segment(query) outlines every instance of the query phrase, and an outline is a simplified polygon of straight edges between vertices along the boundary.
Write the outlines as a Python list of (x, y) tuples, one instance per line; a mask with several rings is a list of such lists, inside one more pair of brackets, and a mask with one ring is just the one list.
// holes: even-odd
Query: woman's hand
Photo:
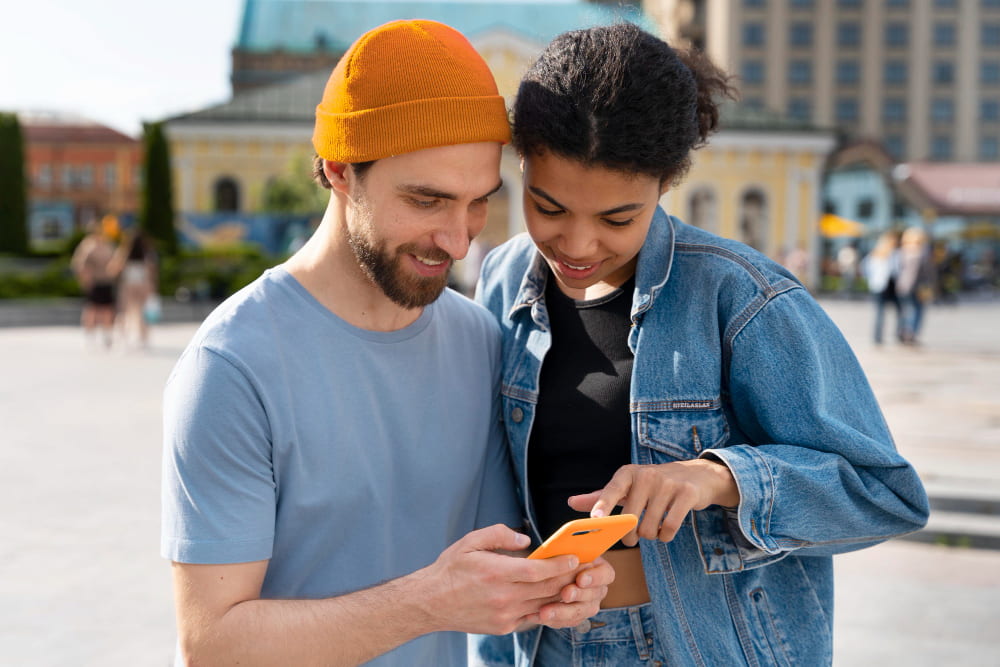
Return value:
[(628, 465), (621, 467), (603, 489), (587, 494), (570, 497), (567, 503), (575, 510), (589, 513), (593, 517), (609, 515), (615, 506), (621, 505), (624, 513), (632, 513), (641, 518), (637, 528), (622, 538), (622, 543), (630, 547), (637, 545), (639, 537), (667, 542), (673, 539), (689, 511), (704, 509), (712, 505), (737, 506), (740, 498), (737, 485), (728, 467), (714, 459), (702, 458), (655, 465)]

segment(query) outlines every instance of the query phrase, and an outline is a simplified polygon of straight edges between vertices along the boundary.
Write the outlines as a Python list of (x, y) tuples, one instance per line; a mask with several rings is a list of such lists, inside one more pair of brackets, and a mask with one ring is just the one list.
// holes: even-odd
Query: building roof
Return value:
[(720, 105), (720, 130), (769, 131), (789, 131), (813, 133), (824, 130), (807, 120), (797, 120), (766, 109), (751, 107), (727, 100)]
[(245, 0), (243, 14), (236, 49), (255, 52), (278, 50), (293, 52), (314, 52), (319, 48), (342, 53), (363, 33), (393, 19), (422, 18), (444, 22), (471, 38), (481, 32), (503, 28), (545, 44), (558, 34), (568, 30), (610, 23), (623, 19), (632, 21), (655, 33), (656, 27), (636, 8), (592, 4), (581, 0), (501, 2), (354, 0)]
[(254, 122), (303, 123), (311, 126), (315, 119), (315, 108), (321, 98), (330, 73), (325, 69), (316, 72), (298, 76), (289, 80), (237, 93), (228, 101), (202, 110), (180, 115), (167, 119), (170, 124), (182, 124), (196, 122), (229, 122), (233, 121)]
[(898, 165), (893, 171), (893, 178), (903, 189), (914, 191), (928, 207), (934, 208), (939, 214), (972, 215), (980, 214), (993, 215), (1000, 214), (1000, 163), (936, 163), (912, 162)]
[(114, 129), (75, 115), (43, 112), (25, 112), (18, 115), (26, 141), (33, 143), (69, 143), (136, 144), (137, 140)]

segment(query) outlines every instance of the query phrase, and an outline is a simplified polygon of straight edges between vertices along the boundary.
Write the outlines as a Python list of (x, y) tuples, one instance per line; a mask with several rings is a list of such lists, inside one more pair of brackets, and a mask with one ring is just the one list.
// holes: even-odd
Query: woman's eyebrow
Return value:
[[(619, 213), (635, 211), (644, 208), (643, 202), (635, 202), (622, 205), (597, 213), (602, 216), (613, 215)], [(543, 190), (533, 186), (529, 186), (529, 190), (534, 194), (546, 200), (556, 207), (565, 210), (566, 208)]]

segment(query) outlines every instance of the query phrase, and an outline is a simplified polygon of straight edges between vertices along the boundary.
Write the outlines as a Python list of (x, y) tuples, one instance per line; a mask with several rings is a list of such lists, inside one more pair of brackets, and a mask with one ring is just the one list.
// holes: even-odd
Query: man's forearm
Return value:
[(419, 572), (378, 586), (333, 598), (313, 600), (248, 600), (234, 605), (214, 621), (206, 624), (192, 623), (182, 641), (182, 649), (189, 663), (198, 665), (235, 664), (243, 666), (270, 665), (356, 665), (372, 659), (412, 639), (441, 629), (424, 607)]

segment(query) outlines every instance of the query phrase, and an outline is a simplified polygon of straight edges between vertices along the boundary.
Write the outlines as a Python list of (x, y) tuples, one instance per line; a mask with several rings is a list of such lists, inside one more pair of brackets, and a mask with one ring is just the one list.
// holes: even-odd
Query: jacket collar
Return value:
[[(658, 292), (667, 282), (672, 266), (675, 238), (675, 229), (672, 220), (659, 205), (654, 213), (646, 239), (640, 251), (636, 271), (636, 286), (633, 298), (632, 316), (633, 322), (643, 312), (650, 307)], [(534, 306), (543, 296), (549, 274), (548, 268), (543, 256), (536, 249), (521, 282), (518, 292), (508, 316), (512, 318), (521, 308)]]

